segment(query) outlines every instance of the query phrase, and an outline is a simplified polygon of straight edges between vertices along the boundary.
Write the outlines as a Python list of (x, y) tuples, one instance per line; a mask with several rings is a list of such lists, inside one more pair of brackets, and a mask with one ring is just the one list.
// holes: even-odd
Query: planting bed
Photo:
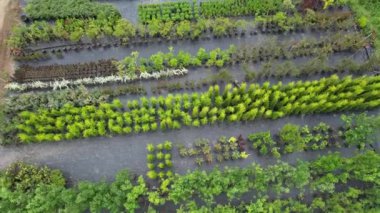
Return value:
[[(75, 63), (81, 62), (72, 58), (78, 57), (78, 56), (90, 61), (101, 57), (103, 52), (110, 54), (117, 59), (121, 59), (128, 55), (133, 51), (137, 51), (141, 53), (141, 55), (146, 57), (160, 51), (168, 51), (168, 47), (172, 46), (177, 53), (180, 49), (187, 52), (195, 53), (201, 47), (210, 50), (217, 48), (226, 49), (231, 45), (242, 46), (257, 46), (263, 43), (272, 37), (277, 38), (277, 40), (285, 42), (290, 46), (295, 45), (303, 39), (319, 38), (322, 37), (327, 38), (337, 34), (341, 35), (339, 32), (349, 35), (356, 33), (354, 32), (339, 31), (337, 32), (313, 32), (293, 33), (288, 35), (276, 34), (265, 35), (260, 33), (256, 35), (237, 36), (217, 38), (210, 36), (195, 41), (191, 40), (178, 40), (167, 42), (152, 39), (152, 42), (132, 43), (124, 45), (113, 45), (113, 43), (107, 45), (87, 43), (81, 44), (73, 44), (66, 48), (64, 43), (56, 41), (54, 46), (39, 48), (34, 47), (34, 52), (49, 53), (51, 60), (41, 60), (21, 61), (19, 63), (45, 64), (58, 63), (60, 64)], [(44, 47), (44, 44), (39, 45)], [(50, 52), (55, 51), (55, 53)]]
[[(341, 126), (340, 114), (329, 114), (327, 115), (316, 115), (300, 117), (298, 116), (291, 116), (286, 119), (282, 119), (274, 121), (266, 120), (262, 120), (252, 123), (245, 124), (239, 123), (235, 124), (201, 127), (203, 128), (186, 128), (169, 132), (161, 133), (148, 133), (140, 135), (107, 137), (84, 139), (75, 141), (65, 141), (54, 143), (50, 143), (26, 145), (19, 147), (9, 146), (1, 148), (1, 154), (4, 160), (1, 166), (4, 167), (13, 161), (20, 160), (51, 166), (53, 168), (61, 169), (69, 178), (72, 183), (82, 180), (100, 181), (103, 177), (111, 181), (114, 177), (116, 172), (124, 168), (129, 168), (133, 173), (140, 174), (145, 174), (148, 169), (146, 167), (146, 147), (148, 143), (157, 144), (162, 143), (167, 140), (173, 142), (173, 153), (174, 171), (182, 174), (189, 170), (199, 168), (193, 159), (181, 158), (176, 146), (180, 144), (191, 146), (197, 139), (206, 138), (213, 141), (217, 140), (221, 136), (237, 136), (241, 134), (245, 138), (252, 133), (263, 131), (270, 131), (275, 133), (287, 123), (313, 126), (323, 122), (335, 127)], [(278, 160), (270, 156), (262, 156), (257, 152), (253, 151), (247, 143), (247, 152), (251, 155), (246, 159), (226, 162), (221, 164), (216, 161), (211, 164), (206, 163), (200, 168), (205, 169), (211, 169), (217, 165), (222, 168), (225, 166), (235, 166), (244, 167), (254, 162), (264, 166), (273, 164)], [(282, 159), (293, 164), (299, 159), (310, 160), (329, 151), (337, 151), (342, 153), (346, 156), (351, 156), (358, 150), (354, 147), (348, 148), (343, 147), (341, 148), (327, 148), (326, 150), (318, 151), (297, 152), (292, 154), (283, 155)], [(378, 152), (380, 148), (380, 144), (376, 143), (374, 146)], [(369, 112), (371, 114), (377, 114), (378, 110)]]
[(20, 2), (24, 9), (23, 22), (12, 31), (7, 43), (15, 60), (15, 73), (10, 79), (6, 87), (8, 91), (0, 106), (0, 189), (0, 212), (259, 212), (344, 212), (354, 210), (360, 212), (376, 212), (380, 208), (378, 204), (380, 176), (380, 128), (380, 56), (376, 32), (379, 28), (373, 8), (380, 6), (376, 2), (364, 3), (358, 0), (336, 1), (314, 0), (226, 0), (149, 2), (114, 0), (32, 0)]

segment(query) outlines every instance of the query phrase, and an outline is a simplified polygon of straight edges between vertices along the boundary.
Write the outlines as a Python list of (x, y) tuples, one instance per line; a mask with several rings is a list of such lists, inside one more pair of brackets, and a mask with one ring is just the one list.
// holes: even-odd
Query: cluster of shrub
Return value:
[(15, 125), (10, 125), (8, 135), (17, 134), (20, 141), (24, 143), (50, 141), (116, 134), (128, 134), (160, 130), (175, 129), (180, 129), (182, 125), (195, 127), (222, 122), (250, 121), (260, 118), (278, 119), (287, 115), (335, 112), (350, 110), (361, 110), (374, 108), (380, 106), (380, 92), (378, 87), (380, 76), (365, 76), (354, 79), (350, 76), (340, 79), (337, 75), (318, 80), (291, 82), (285, 85), (281, 82), (271, 85), (268, 81), (261, 85), (257, 84), (248, 85), (244, 83), (237, 87), (227, 84), (222, 92), (218, 85), (211, 86), (207, 92), (188, 94), (188, 93), (147, 98), (143, 97), (139, 100), (128, 101), (126, 107), (117, 98), (111, 103), (102, 103), (98, 105), (74, 106), (70, 104), (66, 104), (60, 108), (48, 109), (41, 108), (36, 111), (22, 111), (13, 121)]
[(147, 147), (148, 154), (147, 155), (147, 166), (149, 170), (147, 173), (147, 177), (151, 179), (155, 179), (159, 178), (161, 181), (165, 179), (173, 177), (173, 173), (171, 169), (173, 167), (171, 151), (172, 151), (172, 143), (169, 141), (165, 141), (164, 143), (158, 144), (155, 146), (152, 144), (148, 144)]
[[(2, 192), (1, 199), (0, 212), (7, 212), (16, 210), (28, 212), (55, 212), (59, 211), (70, 212), (98, 212), (106, 210), (112, 212), (134, 212), (138, 210), (148, 211), (174, 201), (179, 212), (192, 212), (198, 209), (202, 212), (220, 212), (224, 210), (229, 212), (254, 210), (258, 208), (270, 211), (276, 209), (280, 211), (285, 208), (297, 212), (334, 212), (354, 209), (361, 212), (374, 211), (378, 208), (377, 201), (379, 184), (377, 180), (378, 172), (374, 165), (380, 165), (380, 156), (376, 153), (367, 151), (346, 159), (338, 154), (328, 154), (310, 162), (304, 161), (298, 161), (295, 165), (279, 162), (264, 168), (258, 165), (252, 165), (245, 168), (226, 168), (222, 170), (216, 168), (209, 172), (196, 170), (183, 175), (174, 175), (168, 185), (162, 183), (159, 188), (149, 187), (142, 176), (136, 177), (125, 170), (118, 173), (113, 183), (82, 181), (71, 187), (66, 186), (66, 181), (60, 171), (17, 162), (0, 172), (0, 188)], [(230, 201), (240, 199), (242, 195), (251, 191), (257, 192), (258, 197), (247, 204), (237, 205), (220, 205), (217, 198), (223, 195)], [(267, 200), (267, 196), (274, 193), (279, 196), (286, 196), (295, 190), (299, 191), (297, 198)], [(316, 196), (311, 202), (305, 199), (305, 191)], [(196, 200), (204, 202), (204, 206), (196, 206)], [(341, 186), (355, 180), (355, 185)]]

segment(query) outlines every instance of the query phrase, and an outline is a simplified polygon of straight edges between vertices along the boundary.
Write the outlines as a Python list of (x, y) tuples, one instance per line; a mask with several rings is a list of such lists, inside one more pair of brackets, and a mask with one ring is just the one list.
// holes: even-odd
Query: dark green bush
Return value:
[(46, 166), (42, 167), (38, 167), (34, 165), (27, 164), (20, 162), (16, 162), (7, 167), (5, 171), (2, 175), (8, 188), (13, 191), (17, 191), (16, 190), (25, 192), (32, 191), (40, 184), (60, 186), (65, 186), (65, 180), (61, 172), (62, 171), (50, 169)]
[(101, 4), (94, 2), (90, 0), (30, 0), (25, 8), (25, 11), (30, 18), (40, 20), (44, 20), (66, 18), (85, 18), (98, 17), (99, 13), (103, 13), (107, 16), (118, 14), (120, 17), (120, 15), (116, 8), (108, 4)]

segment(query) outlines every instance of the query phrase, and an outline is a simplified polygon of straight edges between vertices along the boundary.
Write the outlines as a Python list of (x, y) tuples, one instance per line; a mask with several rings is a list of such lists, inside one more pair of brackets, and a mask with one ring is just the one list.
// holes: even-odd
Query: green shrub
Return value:
[(153, 154), (148, 154), (147, 157), (147, 161), (149, 162), (153, 162), (155, 159), (155, 155)]
[(152, 163), (148, 163), (147, 166), (149, 170), (154, 170), (155, 166), (156, 165)]
[(163, 147), (164, 145), (164, 149), (167, 149), (165, 150), (170, 151), (172, 148), (172, 143), (169, 141), (165, 141)]
[(158, 151), (162, 151), (164, 149), (164, 145), (162, 144), (158, 144), (156, 147)]
[(158, 164), (158, 168), (163, 169), (165, 168), (165, 164), (161, 162), (161, 163)]
[(170, 160), (172, 156), (170, 155), (172, 154), (165, 154), (165, 160)]
[[(141, 130), (142, 119), (138, 113), (150, 115), (147, 123), (159, 123), (167, 129), (174, 129), (179, 128), (174, 123), (181, 123), (191, 119), (193, 127), (199, 127), (207, 124), (200, 114), (206, 118), (216, 116), (209, 113), (203, 113), (202, 110), (216, 108), (218, 122), (226, 122), (251, 121), (261, 118), (277, 119), (289, 115), (295, 115), (372, 109), (380, 106), (379, 91), (378, 85), (380, 81), (380, 76), (366, 76), (355, 78), (348, 76), (340, 79), (336, 74), (327, 78), (311, 81), (290, 82), (284, 85), (280, 82), (272, 85), (268, 82), (261, 84), (253, 84), (238, 88), (228, 84), (223, 92), (216, 93), (212, 92), (214, 86), (210, 86), (210, 91), (190, 94), (191, 98), (191, 110), (183, 110), (183, 101), (175, 105), (173, 96), (159, 97), (159, 106), (148, 110), (137, 102), (138, 106), (132, 110), (128, 109), (119, 110), (107, 109), (109, 104), (104, 103), (99, 106), (91, 105), (77, 107), (70, 104), (58, 108), (40, 109), (35, 111), (24, 111), (19, 113), (10, 127), (12, 133), (19, 136), (19, 140), (24, 139), (31, 142), (50, 141), (54, 139), (54, 135), (65, 135), (65, 139), (84, 138), (83, 132), (89, 128), (97, 131), (91, 133), (92, 137), (104, 134), (99, 132), (95, 122), (88, 121), (98, 119), (106, 124), (103, 129), (110, 130), (106, 134), (118, 133), (117, 129), (129, 127), (135, 130)], [(290, 127), (283, 130), (282, 139), (289, 152), (301, 150), (305, 147), (300, 137), (299, 129)], [(117, 117), (126, 117), (131, 116), (136, 122), (130, 124), (125, 120), (119, 125)], [(88, 107), (101, 111), (106, 115), (98, 118), (96, 113), (86, 113)], [(157, 150), (164, 151), (164, 144), (157, 145)], [(290, 136), (294, 136), (295, 143), (290, 146)], [(57, 123), (61, 118), (66, 120), (64, 125)], [(56, 134), (56, 126), (65, 129)], [(180, 95), (179, 100), (184, 100)], [(335, 88), (339, 88), (338, 92)]]
[(21, 162), (17, 162), (12, 164), (6, 168), (4, 173), (2, 175), (7, 183), (10, 190), (19, 190), (24, 192), (33, 191), (39, 184), (43, 184), (59, 186), (65, 186), (65, 180), (61, 172), (62, 171), (49, 169), (48, 167), (39, 167)]
[(284, 143), (285, 147), (285, 152), (287, 153), (291, 153), (297, 151), (303, 151), (303, 150), (305, 146), (304, 141), (301, 135), (300, 126), (298, 125), (291, 124), (287, 124), (281, 129), (279, 134), (282, 142)]
[(33, 19), (43, 19), (48, 20), (52, 19), (69, 18), (91, 18), (96, 17), (100, 14), (107, 16), (115, 15), (120, 16), (120, 14), (116, 8), (109, 4), (100, 4), (95, 2), (91, 0), (29, 0), (25, 8), (25, 11), (28, 16)]
[(152, 179), (156, 179), (158, 175), (155, 171), (148, 171), (147, 174), (148, 178)]
[(169, 168), (171, 168), (173, 165), (172, 161), (170, 160), (165, 160), (165, 165)]
[(155, 148), (153, 144), (148, 144), (147, 147), (147, 151), (150, 152), (154, 152)]
[(162, 152), (158, 152), (156, 155), (157, 159), (159, 160), (163, 160), (164, 158), (164, 154)]
[(359, 24), (360, 28), (365, 29), (367, 27), (368, 21), (367, 17), (363, 16), (361, 16), (358, 20), (358, 26)]

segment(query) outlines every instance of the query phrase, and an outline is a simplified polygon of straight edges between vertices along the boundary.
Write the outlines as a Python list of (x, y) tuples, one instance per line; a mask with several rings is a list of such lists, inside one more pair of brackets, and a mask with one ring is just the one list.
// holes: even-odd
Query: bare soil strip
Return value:
[(12, 28), (19, 20), (18, 18), (21, 10), (19, 6), (19, 2), (16, 0), (0, 0), (0, 97), (2, 97), (5, 91), (4, 86), (8, 80), (9, 76), (13, 75), (14, 68), (14, 64), (12, 59), (10, 55), (10, 50), (6, 44), (6, 40), (10, 33)]

